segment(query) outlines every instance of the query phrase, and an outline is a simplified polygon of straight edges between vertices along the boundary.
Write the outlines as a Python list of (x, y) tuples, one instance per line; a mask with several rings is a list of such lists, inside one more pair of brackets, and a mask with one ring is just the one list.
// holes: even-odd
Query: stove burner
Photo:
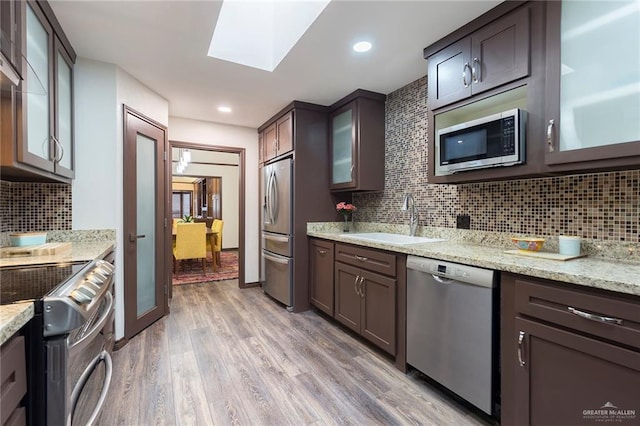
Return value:
[(87, 262), (78, 264), (69, 264), (35, 265), (31, 266), (0, 268), (0, 305), (9, 304), (20, 301), (30, 301), (43, 298), (58, 286), (68, 280), (83, 269), (87, 264)]

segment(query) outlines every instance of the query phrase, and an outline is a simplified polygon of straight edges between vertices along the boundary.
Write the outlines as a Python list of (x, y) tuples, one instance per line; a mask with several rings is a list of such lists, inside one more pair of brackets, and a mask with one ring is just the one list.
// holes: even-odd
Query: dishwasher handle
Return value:
[(432, 274), (431, 275), (436, 282), (443, 284), (448, 284), (455, 281), (454, 279), (446, 278), (444, 278), (438, 275)]

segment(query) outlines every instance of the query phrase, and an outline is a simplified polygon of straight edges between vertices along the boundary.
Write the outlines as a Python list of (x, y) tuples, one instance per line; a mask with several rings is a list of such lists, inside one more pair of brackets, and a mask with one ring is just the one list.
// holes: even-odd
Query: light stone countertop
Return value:
[[(48, 242), (57, 241), (71, 241), (72, 245), (71, 250), (59, 255), (22, 257), (0, 259), (0, 268), (9, 267), (74, 262), (90, 261), (104, 256), (115, 248), (115, 232), (111, 230), (90, 230), (88, 231), (56, 231), (48, 232)], [(32, 302), (21, 302), (0, 306), (0, 345), (6, 341), (32, 318), (34, 314), (34, 306)], [(1, 268), (0, 270), (0, 281), (1, 279)]]
[(74, 262), (90, 261), (96, 258), (102, 257), (115, 247), (114, 241), (82, 241), (80, 242), (72, 242), (71, 250), (65, 252), (58, 255), (21, 257), (7, 258), (0, 259), (0, 267), (21, 266), (47, 264), (55, 263)]
[(4, 344), (7, 341), (34, 316), (34, 304), (31, 302), (22, 302), (13, 304), (0, 306), (0, 345)]
[[(640, 262), (632, 260), (611, 259), (593, 256), (565, 261), (550, 260), (507, 254), (505, 250), (514, 246), (495, 246), (497, 241), (484, 237), (489, 244), (479, 244), (477, 240), (467, 242), (460, 238), (461, 230), (452, 230), (447, 241), (402, 246), (355, 239), (341, 236), (341, 230), (326, 224), (307, 224), (307, 236), (367, 247), (447, 261), (552, 280), (571, 283), (584, 286), (640, 296)], [(391, 232), (399, 229), (385, 229), (377, 230), (371, 226), (363, 226), (358, 232)], [(433, 231), (430, 236), (447, 239), (447, 235), (435, 235)]]

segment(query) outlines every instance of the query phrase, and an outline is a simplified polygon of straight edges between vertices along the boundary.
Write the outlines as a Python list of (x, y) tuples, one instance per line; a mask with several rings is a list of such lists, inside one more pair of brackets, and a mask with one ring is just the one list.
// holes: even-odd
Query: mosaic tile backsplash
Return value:
[(33, 183), (0, 181), (0, 232), (23, 232), (34, 231), (67, 230), (72, 229), (72, 192), (71, 185), (51, 183)]
[(471, 230), (540, 235), (570, 234), (593, 239), (619, 241), (640, 242), (640, 170), (509, 181), (451, 185), (427, 184), (427, 154), (428, 132), (426, 88), (426, 76), (389, 94), (386, 102), (385, 151), (386, 173), (384, 193), (353, 194), (353, 202), (359, 208), (355, 217), (356, 221), (401, 224), (408, 224), (408, 213), (400, 211), (403, 193), (412, 192), (420, 214), (419, 225), (455, 228), (457, 214), (471, 215)]

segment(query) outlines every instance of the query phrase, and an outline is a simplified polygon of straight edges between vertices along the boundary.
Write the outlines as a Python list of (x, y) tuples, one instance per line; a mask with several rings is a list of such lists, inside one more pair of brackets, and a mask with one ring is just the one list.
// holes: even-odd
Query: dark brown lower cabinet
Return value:
[(310, 249), (309, 259), (310, 263), (310, 300), (311, 304), (332, 317), (334, 313), (334, 244), (330, 242), (316, 239), (310, 239), (309, 245)]
[(501, 278), (501, 321), (502, 425), (578, 425), (604, 423), (640, 424), (640, 297), (581, 287), (570, 284), (504, 273)]
[(0, 347), (0, 381), (1, 385), (0, 408), (0, 424), (4, 426), (7, 425), (17, 426), (26, 424), (26, 410), (22, 402), (27, 390), (25, 339), (23, 335), (16, 335)]
[(360, 334), (390, 354), (395, 355), (396, 351), (396, 280), (379, 274), (338, 262), (335, 262), (335, 318), (340, 322), (354, 331)]
[(578, 425), (596, 422), (612, 422), (634, 424), (640, 424), (640, 353), (601, 341), (537, 322), (516, 317), (517, 340), (522, 332), (522, 340), (519, 346), (518, 368), (516, 374), (517, 415), (516, 425)]

